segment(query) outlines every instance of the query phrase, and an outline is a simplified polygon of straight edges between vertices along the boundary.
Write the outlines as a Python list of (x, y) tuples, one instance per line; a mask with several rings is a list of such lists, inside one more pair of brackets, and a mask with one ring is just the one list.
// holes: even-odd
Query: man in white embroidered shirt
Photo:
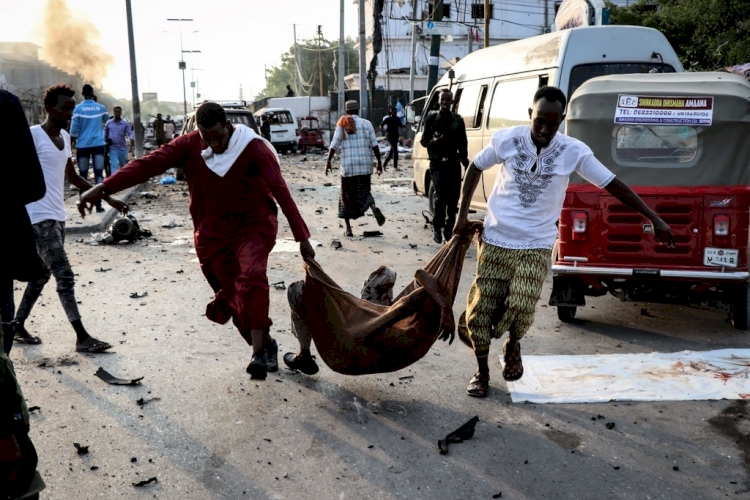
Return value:
[(576, 139), (557, 133), (559, 126), (565, 118), (566, 98), (562, 91), (553, 87), (542, 87), (536, 93), (529, 111), (531, 125), (512, 127), (495, 132), (489, 145), (476, 155), (465, 176), (460, 207), (453, 233), (460, 233), (465, 228), (471, 198), (481, 178), (481, 171), (500, 164), (494, 187), (488, 197), (484, 228), (478, 252), (477, 274), (468, 294), (466, 316), (459, 323), (459, 337), (473, 349), (477, 358), (478, 370), (467, 386), (467, 394), (476, 397), (486, 397), (489, 387), (488, 357), (491, 338), (500, 338), (507, 330), (510, 334), (503, 347), (503, 378), (507, 381), (519, 380), (524, 373), (520, 352), (520, 340), (533, 323), (535, 305), (540, 296), (553, 246), (557, 237), (556, 223), (561, 211), (570, 175), (575, 172), (652, 221), (656, 239), (674, 245), (674, 238), (669, 226), (629, 188), (596, 159), (588, 146)]

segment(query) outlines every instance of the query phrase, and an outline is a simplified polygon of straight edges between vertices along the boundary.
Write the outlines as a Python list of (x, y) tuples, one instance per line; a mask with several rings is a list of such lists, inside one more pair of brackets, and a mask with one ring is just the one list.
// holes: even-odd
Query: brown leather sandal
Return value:
[(514, 348), (507, 349), (511, 341), (508, 337), (503, 346), (503, 357), (504, 361), (503, 374), (503, 378), (507, 381), (514, 381), (518, 380), (523, 376), (524, 368), (522, 363), (520, 343), (518, 340), (514, 342)]
[(467, 388), (467, 393), (469, 396), (481, 398), (486, 397), (488, 393), (489, 387), (489, 381), (490, 379), (489, 374), (485, 375), (479, 374), (481, 373), (476, 373), (471, 379)]

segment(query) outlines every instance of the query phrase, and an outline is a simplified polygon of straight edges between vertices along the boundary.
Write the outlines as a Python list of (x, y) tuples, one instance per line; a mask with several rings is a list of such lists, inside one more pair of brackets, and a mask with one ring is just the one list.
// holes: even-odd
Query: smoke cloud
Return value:
[(65, 0), (48, 0), (45, 8), (42, 32), (44, 39), (44, 46), (42, 50), (43, 58), (51, 64), (71, 74), (79, 74), (86, 84), (87, 82), (99, 87), (107, 74), (109, 66), (114, 62), (114, 58), (103, 50), (96, 42), (100, 35), (98, 30), (92, 22), (84, 17), (74, 15), (70, 10)]

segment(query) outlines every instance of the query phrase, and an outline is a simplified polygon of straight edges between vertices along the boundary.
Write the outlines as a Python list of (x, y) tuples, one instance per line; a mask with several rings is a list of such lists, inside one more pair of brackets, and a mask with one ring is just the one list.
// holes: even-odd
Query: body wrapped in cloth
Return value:
[(314, 260), (306, 262), (306, 277), (299, 302), (292, 305), (293, 311), (312, 337), (321, 358), (333, 370), (341, 374), (356, 375), (392, 372), (407, 367), (422, 358), (439, 338), (453, 337), (455, 328), (452, 312), (452, 307), (457, 291), (465, 257), (474, 237), (482, 228), (482, 223), (472, 222), (462, 235), (453, 237), (422, 270), (417, 271), (415, 279), (387, 306), (378, 305), (356, 297), (342, 290)]

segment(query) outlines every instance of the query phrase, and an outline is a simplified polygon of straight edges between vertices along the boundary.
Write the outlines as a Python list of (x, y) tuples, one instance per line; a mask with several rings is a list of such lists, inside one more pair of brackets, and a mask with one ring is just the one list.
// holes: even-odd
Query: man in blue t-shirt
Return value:
[[(109, 115), (105, 106), (96, 102), (93, 87), (87, 83), (82, 89), (84, 101), (76, 106), (73, 114), (70, 133), (75, 145), (79, 172), (84, 179), (88, 179), (89, 159), (93, 157), (94, 174), (96, 183), (102, 183), (105, 160), (105, 139), (103, 127), (109, 119)], [(100, 201), (96, 206), (97, 212), (105, 212)]]
[(134, 134), (129, 123), (121, 118), (122, 110), (120, 106), (113, 107), (114, 117), (105, 124), (105, 135), (107, 144), (109, 144), (109, 150), (111, 170), (110, 175), (114, 173), (128, 162), (128, 150), (126, 142), (126, 136), (134, 141)]

